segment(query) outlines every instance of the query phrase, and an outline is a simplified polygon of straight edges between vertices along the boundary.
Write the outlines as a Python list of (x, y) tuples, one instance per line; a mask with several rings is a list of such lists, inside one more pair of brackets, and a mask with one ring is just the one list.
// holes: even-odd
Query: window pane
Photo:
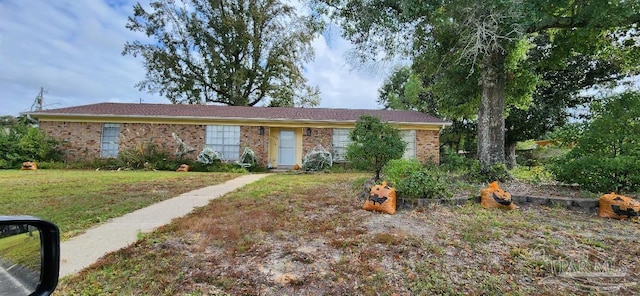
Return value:
[(218, 152), (222, 155), (223, 160), (239, 160), (240, 131), (240, 126), (228, 126), (214, 125), (206, 127), (206, 134), (205, 145)]
[(346, 148), (351, 142), (349, 136), (351, 129), (333, 129), (333, 141), (334, 161), (344, 161), (344, 155), (346, 152)]
[(402, 138), (407, 144), (403, 157), (404, 158), (414, 158), (416, 157), (415, 144), (415, 130), (404, 130), (399, 132)]
[(101, 144), (101, 157), (117, 157), (118, 153), (119, 141), (119, 124), (108, 123), (104, 123), (102, 127)]

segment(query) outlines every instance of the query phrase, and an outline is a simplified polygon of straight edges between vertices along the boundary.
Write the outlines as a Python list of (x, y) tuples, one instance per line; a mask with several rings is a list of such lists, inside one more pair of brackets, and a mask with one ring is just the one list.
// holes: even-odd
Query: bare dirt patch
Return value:
[(576, 213), (556, 208), (535, 207), (511, 211), (487, 210), (476, 204), (460, 206), (431, 206), (427, 208), (399, 211), (395, 216), (363, 211), (352, 183), (362, 175), (319, 174), (315, 175), (280, 175), (267, 178), (220, 199), (150, 235), (129, 248), (109, 255), (92, 267), (76, 276), (62, 281), (59, 294), (250, 295), (441, 295), (445, 294), (504, 295), (610, 294), (631, 295), (640, 293), (640, 247), (640, 223), (599, 218), (595, 215)]

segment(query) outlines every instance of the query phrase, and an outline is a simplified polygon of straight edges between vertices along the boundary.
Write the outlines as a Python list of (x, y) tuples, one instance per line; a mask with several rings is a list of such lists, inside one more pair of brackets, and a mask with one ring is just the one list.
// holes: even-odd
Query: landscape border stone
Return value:
[[(599, 199), (578, 198), (556, 197), (529, 196), (519, 195), (512, 195), (512, 199), (515, 204), (520, 207), (540, 206), (555, 207), (561, 207), (573, 211), (585, 213), (597, 213), (599, 205)], [(480, 196), (470, 198), (435, 199), (404, 199), (399, 197), (397, 200), (398, 209), (409, 209), (422, 208), (437, 204), (440, 205), (457, 206), (469, 203), (480, 203)]]

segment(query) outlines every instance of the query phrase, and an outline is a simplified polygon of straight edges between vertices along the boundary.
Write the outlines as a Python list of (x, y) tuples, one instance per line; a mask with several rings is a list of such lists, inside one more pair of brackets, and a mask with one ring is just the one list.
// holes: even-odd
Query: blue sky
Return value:
[[(17, 115), (21, 112), (29, 111), (41, 87), (45, 88), (44, 101), (45, 110), (101, 102), (122, 102), (137, 103), (141, 98), (144, 103), (170, 103), (167, 99), (154, 94), (138, 91), (134, 85), (145, 77), (141, 59), (121, 55), (124, 42), (145, 38), (126, 29), (125, 25), (136, 0), (0, 0), (0, 115)], [(318, 85), (321, 91), (321, 108), (354, 108), (377, 109), (381, 107), (376, 103), (377, 91), (385, 77), (384, 67), (379, 67), (374, 71), (354, 70), (345, 57), (351, 45), (339, 36), (338, 29), (315, 39), (313, 44), (316, 52), (315, 60), (307, 65), (305, 73), (311, 85)], [(150, 0), (139, 0), (144, 6)]]

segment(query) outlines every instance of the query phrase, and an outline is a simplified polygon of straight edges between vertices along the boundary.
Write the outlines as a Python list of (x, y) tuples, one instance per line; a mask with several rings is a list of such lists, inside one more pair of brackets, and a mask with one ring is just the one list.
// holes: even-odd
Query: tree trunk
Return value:
[(508, 143), (506, 148), (505, 163), (508, 169), (512, 169), (517, 165), (516, 160), (516, 150), (517, 142), (513, 142), (515, 143)]
[(483, 168), (496, 164), (505, 162), (504, 134), (505, 132), (504, 109), (505, 83), (504, 62), (505, 58), (504, 54), (498, 50), (483, 57), (481, 74), (482, 94), (480, 107), (478, 113), (478, 145), (477, 143), (478, 156)]

